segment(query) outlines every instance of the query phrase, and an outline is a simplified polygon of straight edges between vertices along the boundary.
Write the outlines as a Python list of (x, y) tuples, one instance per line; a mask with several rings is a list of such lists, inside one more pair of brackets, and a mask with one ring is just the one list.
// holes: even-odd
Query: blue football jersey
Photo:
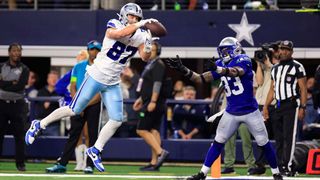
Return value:
[(224, 67), (224, 68), (229, 67), (240, 67), (245, 71), (244, 75), (236, 77), (221, 76), (217, 73), (213, 71), (211, 72), (214, 78), (216, 79), (220, 78), (225, 88), (225, 92), (227, 99), (227, 104), (226, 111), (231, 114), (236, 115), (244, 115), (253, 112), (258, 109), (258, 105), (253, 93), (253, 75), (251, 59), (245, 54), (241, 54), (233, 58), (227, 65), (220, 59), (216, 61), (217, 66)]

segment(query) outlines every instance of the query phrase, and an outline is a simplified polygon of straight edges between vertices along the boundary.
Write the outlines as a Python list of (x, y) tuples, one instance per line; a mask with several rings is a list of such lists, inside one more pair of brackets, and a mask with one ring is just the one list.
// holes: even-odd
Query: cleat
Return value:
[(273, 174), (273, 179), (276, 180), (283, 180), (283, 178), (281, 174), (279, 173), (275, 174)]
[(98, 149), (93, 146), (89, 148), (88, 148), (86, 152), (86, 154), (90, 157), (93, 162), (95, 166), (100, 172), (104, 172), (105, 170), (102, 163), (101, 157), (101, 153)]
[(33, 120), (30, 127), (26, 133), (25, 137), (25, 141), (26, 145), (31, 145), (34, 141), (36, 137), (39, 133), (41, 129), (40, 125), (40, 121), (38, 120)]
[(47, 168), (46, 167), (46, 172), (49, 173), (65, 173), (66, 171), (66, 166), (64, 166), (58, 163), (57, 162), (54, 166)]
[(166, 158), (168, 158), (169, 154), (169, 152), (163, 149), (163, 150), (158, 158), (157, 162), (154, 166), (155, 169), (159, 169), (162, 165)]
[(248, 173), (247, 171), (247, 175), (260, 175), (265, 174), (266, 170), (266, 168), (264, 167), (257, 167), (253, 168), (249, 168)]
[(155, 165), (149, 164), (148, 165), (140, 168), (140, 171), (159, 171), (159, 168), (155, 168)]
[(230, 167), (228, 167), (224, 168), (221, 172), (221, 174), (235, 174), (234, 168)]
[(206, 178), (206, 177), (203, 172), (200, 172), (197, 174), (189, 177), (185, 180), (205, 180)]
[(93, 174), (93, 168), (89, 166), (88, 166), (82, 171), (86, 174)]

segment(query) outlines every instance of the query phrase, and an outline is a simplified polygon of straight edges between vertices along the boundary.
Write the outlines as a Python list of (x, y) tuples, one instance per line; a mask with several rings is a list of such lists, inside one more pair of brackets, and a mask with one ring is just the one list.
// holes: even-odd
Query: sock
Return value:
[[(205, 167), (210, 168), (215, 160), (218, 158), (221, 153), (224, 146), (224, 144), (216, 142), (217, 141), (214, 141), (208, 151), (206, 157), (203, 168), (202, 167), (201, 171), (206, 175), (209, 171), (208, 169), (207, 171)], [(202, 169), (203, 169), (207, 172), (202, 171)]]
[(209, 173), (210, 169), (210, 167), (208, 167), (204, 165), (203, 165), (201, 169), (201, 172), (203, 172), (205, 176)]
[(110, 119), (109, 120), (104, 126), (101, 130), (99, 134), (98, 138), (94, 146), (95, 147), (101, 152), (102, 151), (104, 146), (106, 143), (113, 135), (120, 126), (121, 126), (122, 122), (117, 121)]
[(61, 119), (61, 118), (70, 116), (74, 116), (76, 114), (68, 107), (70, 106), (65, 106), (61, 107), (55, 110), (50, 114), (46, 117), (40, 121), (40, 125), (41, 129), (45, 129), (46, 127), (47, 126), (53, 122), (54, 122)]
[(271, 168), (271, 170), (273, 174), (278, 173), (279, 173), (279, 168), (278, 170), (277, 164), (275, 152), (270, 142), (269, 141), (263, 146), (262, 147), (264, 151), (265, 156)]

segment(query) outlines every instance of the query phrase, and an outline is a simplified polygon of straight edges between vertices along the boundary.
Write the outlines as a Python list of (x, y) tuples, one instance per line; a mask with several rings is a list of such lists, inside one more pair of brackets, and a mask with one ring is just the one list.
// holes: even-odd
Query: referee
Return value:
[(277, 100), (276, 109), (272, 116), (275, 129), (274, 136), (276, 143), (277, 157), (278, 165), (282, 173), (287, 176), (294, 176), (292, 161), (294, 153), (297, 128), (297, 120), (303, 120), (305, 113), (307, 96), (306, 81), (306, 73), (303, 65), (292, 58), (293, 50), (293, 42), (286, 40), (279, 43), (279, 58), (280, 62), (273, 67), (271, 71), (271, 77), (272, 81), (266, 102), (263, 108), (263, 114), (265, 119), (269, 118), (268, 106), (269, 106), (274, 98)]

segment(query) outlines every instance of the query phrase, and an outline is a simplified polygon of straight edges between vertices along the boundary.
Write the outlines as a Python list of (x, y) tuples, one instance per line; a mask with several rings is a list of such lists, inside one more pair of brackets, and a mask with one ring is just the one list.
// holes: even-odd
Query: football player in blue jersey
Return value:
[(181, 63), (178, 55), (176, 59), (167, 59), (166, 62), (168, 66), (179, 71), (192, 81), (200, 83), (210, 82), (214, 79), (218, 79), (220, 78), (224, 86), (227, 99), (227, 106), (218, 126), (216, 135), (214, 141), (209, 149), (205, 160), (200, 172), (197, 174), (186, 178), (189, 180), (201, 180), (206, 178), (211, 166), (221, 153), (225, 144), (238, 128), (241, 123), (245, 123), (249, 130), (254, 137), (258, 145), (262, 147), (265, 152), (266, 159), (268, 160), (273, 176), (274, 180), (282, 180), (282, 176), (278, 170), (274, 149), (269, 141), (267, 132), (264, 124), (264, 120), (258, 108), (258, 105), (253, 93), (253, 76), (251, 59), (246, 55), (241, 53), (242, 47), (238, 40), (232, 37), (225, 37), (220, 43), (217, 49), (220, 57), (216, 62), (211, 61), (209, 71), (199, 74), (190, 70)]

